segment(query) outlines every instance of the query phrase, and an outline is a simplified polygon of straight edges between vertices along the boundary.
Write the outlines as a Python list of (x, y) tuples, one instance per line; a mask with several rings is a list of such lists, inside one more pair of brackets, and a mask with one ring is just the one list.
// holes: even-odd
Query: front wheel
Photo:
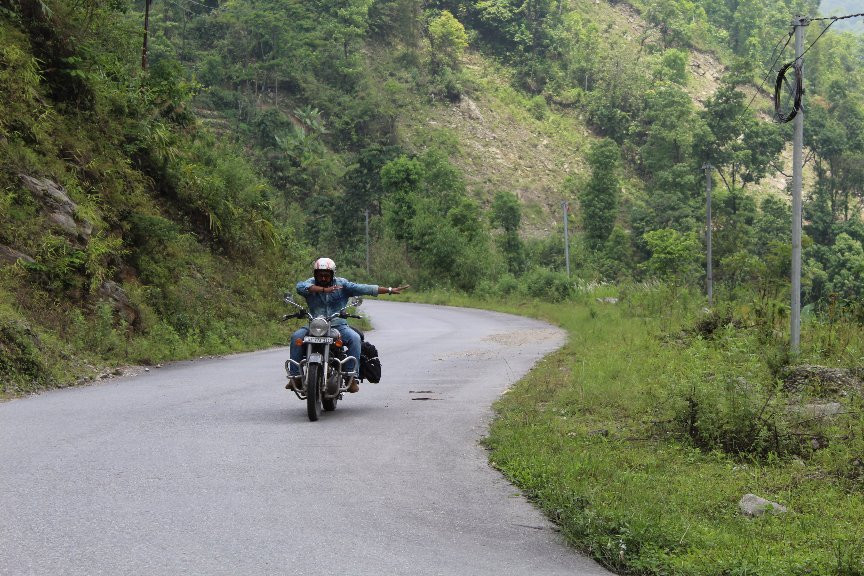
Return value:
[(319, 375), (320, 366), (317, 364), (309, 364), (307, 371), (306, 389), (307, 397), (307, 414), (310, 421), (317, 421), (322, 411), (322, 402)]

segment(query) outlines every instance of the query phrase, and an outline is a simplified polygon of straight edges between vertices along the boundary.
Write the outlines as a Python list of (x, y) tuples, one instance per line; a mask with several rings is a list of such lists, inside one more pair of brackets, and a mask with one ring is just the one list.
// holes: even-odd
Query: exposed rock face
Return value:
[(87, 242), (92, 234), (92, 225), (88, 221), (76, 218), (77, 205), (71, 200), (63, 187), (46, 178), (36, 178), (22, 174), (18, 175), (24, 187), (31, 192), (41, 203), (49, 221), (71, 238)]
[(463, 115), (467, 118), (474, 121), (483, 122), (484, 119), (477, 104), (469, 98), (463, 97), (460, 102), (459, 107)]
[(137, 321), (139, 316), (138, 311), (132, 304), (128, 297), (120, 285), (112, 281), (104, 281), (99, 289), (99, 295), (111, 302), (114, 308), (129, 325), (134, 325)]
[(15, 264), (20, 260), (30, 264), (36, 261), (28, 255), (4, 245), (0, 245), (0, 265), (5, 264)]
[(768, 512), (776, 514), (787, 513), (787, 508), (777, 503), (773, 502), (752, 494), (745, 494), (739, 502), (739, 508), (744, 515), (752, 517), (756, 517), (761, 516)]

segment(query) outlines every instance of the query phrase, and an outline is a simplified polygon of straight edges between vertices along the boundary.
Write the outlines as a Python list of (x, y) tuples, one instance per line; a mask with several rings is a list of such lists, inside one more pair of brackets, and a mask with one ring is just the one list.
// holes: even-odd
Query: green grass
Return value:
[[(864, 574), (864, 498), (861, 471), (850, 470), (849, 463), (863, 460), (861, 398), (845, 398), (847, 413), (819, 429), (829, 447), (812, 451), (807, 444), (756, 444), (748, 450), (723, 449), (722, 440), (757, 418), (743, 408), (768, 405), (760, 420), (788, 425), (783, 394), (769, 393), (775, 380), (767, 359), (773, 346), (752, 329), (722, 329), (711, 339), (684, 335), (680, 330), (695, 322), (689, 306), (661, 289), (627, 293), (618, 305), (598, 304), (597, 293), (583, 294), (576, 303), (554, 305), (526, 302), (483, 306), (545, 318), (565, 328), (570, 335), (568, 345), (545, 359), (495, 405), (497, 415), (487, 439), (491, 461), (557, 523), (572, 544), (616, 572), (641, 574), (719, 575)], [(826, 327), (813, 322), (804, 326), (800, 362), (848, 366), (863, 363), (861, 328), (845, 327), (857, 335), (828, 355)], [(700, 399), (716, 401), (699, 412), (705, 430), (714, 425), (719, 447), (711, 447), (706, 438), (690, 438), (676, 419), (686, 412), (685, 399), (695, 393)], [(749, 492), (788, 506), (788, 514), (750, 519), (738, 512), (738, 501)], [(436, 303), (476, 305), (460, 297), (439, 293), (421, 297)], [(729, 382), (749, 382), (749, 387), (730, 386)]]

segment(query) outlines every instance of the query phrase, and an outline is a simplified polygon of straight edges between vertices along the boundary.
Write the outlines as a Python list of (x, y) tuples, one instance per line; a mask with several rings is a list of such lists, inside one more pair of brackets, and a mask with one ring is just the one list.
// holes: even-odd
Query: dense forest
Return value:
[[(406, 0), (260, 1), (164, 0), (149, 5), (144, 54), (145, 3), (120, 1), (4, 0), (0, 7), (0, 179), (1, 343), (15, 354), (3, 354), (4, 388), (9, 393), (64, 380), (98, 362), (148, 362), (278, 342), (277, 295), (303, 274), (313, 254), (333, 255), (345, 276), (493, 296), (517, 295), (531, 285), (531, 296), (562, 301), (588, 283), (658, 281), (693, 291), (704, 290), (705, 163), (714, 166), (713, 266), (718, 300), (753, 302), (758, 317), (774, 322), (788, 310), (790, 253), (789, 159), (790, 124), (774, 123), (770, 94), (777, 68), (792, 60), (791, 15), (819, 15), (816, 0), (635, 0), (631, 4), (556, 0), (512, 0), (464, 2)], [(830, 20), (812, 20), (807, 28), (805, 143), (808, 148), (803, 303), (813, 314), (830, 307), (862, 321), (864, 153), (864, 43), (861, 36), (826, 28)], [(457, 131), (418, 120), (487, 97), (493, 86), (517, 130), (505, 150), (530, 133), (544, 134), (554, 151), (534, 150), (539, 159), (560, 158), (539, 187), (537, 173), (510, 187), (487, 158), (466, 165), (466, 148)], [(572, 277), (566, 276), (560, 218), (553, 210), (563, 199), (570, 202)], [(699, 69), (698, 56), (709, 55), (717, 69)], [(365, 269), (368, 210), (370, 261)]]

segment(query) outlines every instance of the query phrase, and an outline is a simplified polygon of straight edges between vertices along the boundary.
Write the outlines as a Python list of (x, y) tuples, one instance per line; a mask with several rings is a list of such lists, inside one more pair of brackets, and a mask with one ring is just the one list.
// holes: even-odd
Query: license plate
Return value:
[(306, 343), (317, 343), (319, 344), (324, 343), (328, 343), (328, 344), (333, 342), (333, 338), (327, 337), (320, 337), (306, 336), (303, 341)]

